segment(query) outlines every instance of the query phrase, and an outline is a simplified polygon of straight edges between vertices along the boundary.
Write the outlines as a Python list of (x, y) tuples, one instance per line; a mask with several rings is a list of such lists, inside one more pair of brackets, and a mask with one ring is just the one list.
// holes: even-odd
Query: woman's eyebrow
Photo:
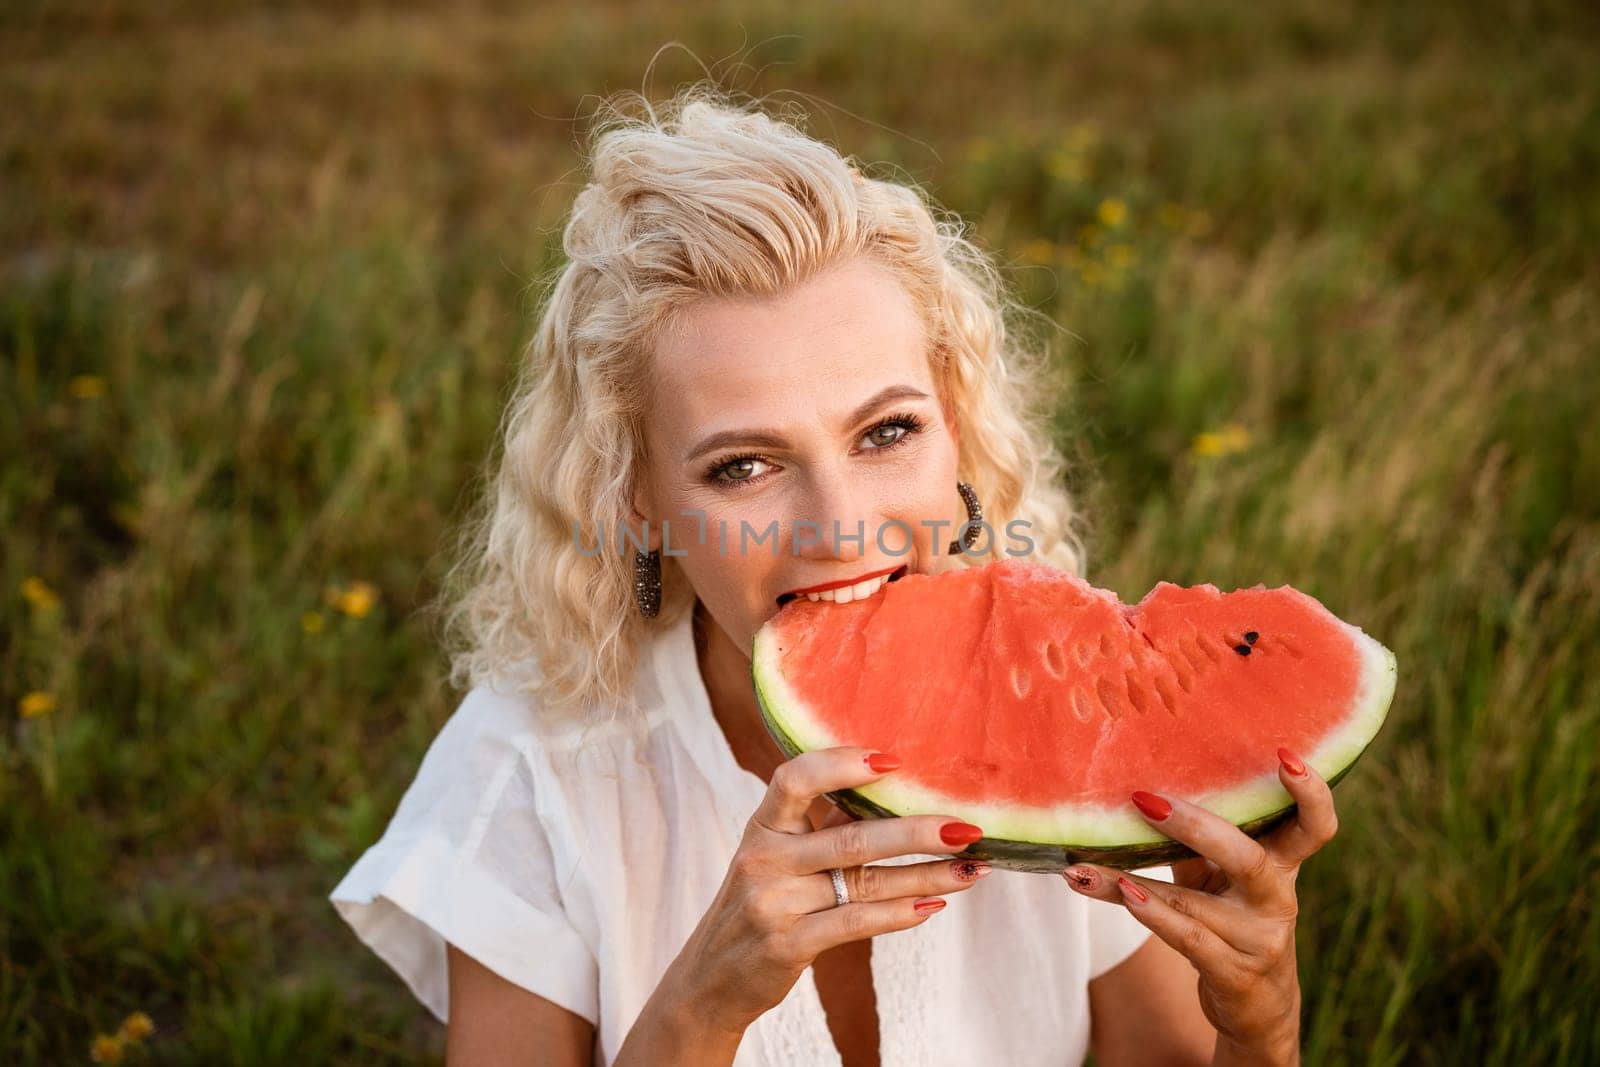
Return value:
[[(779, 432), (769, 429), (721, 430), (702, 439), (684, 455), (682, 462), (688, 463), (705, 454), (720, 448), (744, 444), (779, 449), (787, 442)], [(893, 400), (906, 399), (930, 399), (928, 394), (909, 385), (891, 385), (882, 389), (856, 408), (843, 422), (848, 426), (862, 421), (877, 408)]]

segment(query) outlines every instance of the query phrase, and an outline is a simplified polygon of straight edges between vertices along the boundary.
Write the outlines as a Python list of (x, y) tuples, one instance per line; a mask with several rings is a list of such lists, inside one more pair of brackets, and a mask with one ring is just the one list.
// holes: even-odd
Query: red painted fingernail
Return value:
[(980, 827), (963, 822), (952, 822), (944, 825), (941, 829), (941, 838), (947, 845), (960, 845), (969, 844), (978, 840), (984, 835)]
[(901, 766), (900, 758), (884, 753), (874, 753), (866, 757), (865, 761), (871, 770), (877, 773), (882, 773), (896, 769)]
[(1137, 790), (1132, 793), (1132, 800), (1139, 810), (1152, 820), (1161, 821), (1167, 818), (1172, 810), (1169, 802), (1161, 797), (1143, 790)]
[(1118, 877), (1118, 885), (1129, 895), (1137, 901), (1141, 903), (1147, 901), (1148, 897), (1145, 891), (1140, 888), (1137, 884), (1124, 877)]
[(919, 901), (914, 904), (914, 910), (920, 913), (930, 913), (938, 911), (945, 907), (947, 902), (942, 899), (934, 899)]
[(1302, 777), (1307, 774), (1307, 770), (1303, 762), (1287, 749), (1280, 746), (1277, 751), (1277, 755), (1280, 761), (1290, 774), (1296, 777)]

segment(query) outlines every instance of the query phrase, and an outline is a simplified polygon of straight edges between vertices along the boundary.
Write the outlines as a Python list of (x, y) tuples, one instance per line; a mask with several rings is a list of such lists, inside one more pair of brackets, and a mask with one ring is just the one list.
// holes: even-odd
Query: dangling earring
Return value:
[(957, 488), (965, 504), (969, 522), (964, 528), (960, 538), (950, 542), (947, 554), (953, 555), (961, 552), (964, 546), (970, 549), (977, 539), (983, 514), (981, 504), (973, 488), (967, 483), (958, 481)]
[(653, 550), (647, 554), (636, 549), (634, 563), (634, 589), (635, 597), (642, 615), (647, 618), (655, 618), (659, 611), (661, 600), (661, 571), (659, 550)]

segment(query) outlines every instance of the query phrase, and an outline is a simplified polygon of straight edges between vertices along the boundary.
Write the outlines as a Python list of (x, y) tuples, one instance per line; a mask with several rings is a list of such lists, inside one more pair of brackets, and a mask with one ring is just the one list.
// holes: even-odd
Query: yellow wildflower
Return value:
[(31, 606), (42, 611), (53, 611), (59, 607), (59, 597), (42, 579), (35, 577), (28, 577), (21, 584), (20, 590), (23, 597)]
[(134, 1012), (124, 1019), (119, 1030), (119, 1036), (124, 1040), (130, 1042), (139, 1042), (150, 1036), (155, 1030), (154, 1022), (149, 1015), (143, 1012)]
[(337, 593), (334, 603), (338, 610), (349, 616), (359, 618), (368, 615), (378, 600), (378, 589), (369, 582), (358, 581), (350, 584)]
[(305, 634), (314, 635), (321, 633), (325, 626), (325, 618), (321, 612), (315, 611), (308, 611), (301, 616), (301, 628)]
[(1099, 135), (1098, 130), (1093, 122), (1085, 120), (1072, 126), (1067, 132), (1065, 140), (1069, 150), (1075, 152), (1079, 152), (1089, 147), (1095, 143)]
[(1203, 457), (1211, 457), (1224, 456), (1242, 451), (1250, 446), (1250, 434), (1244, 427), (1236, 423), (1230, 423), (1215, 431), (1204, 432), (1195, 436), (1191, 448), (1192, 455)]
[(1022, 250), (1022, 258), (1030, 263), (1043, 264), (1052, 262), (1055, 258), (1056, 248), (1055, 243), (1047, 239), (1040, 238), (1029, 241)]
[(1046, 169), (1050, 176), (1058, 180), (1072, 182), (1082, 182), (1087, 176), (1088, 171), (1083, 157), (1074, 151), (1055, 149), (1046, 157)]
[(19, 710), (22, 717), (30, 719), (44, 716), (53, 712), (57, 706), (57, 699), (54, 694), (42, 691), (32, 691), (23, 696), (19, 704)]
[(1127, 217), (1128, 210), (1124, 201), (1117, 198), (1107, 198), (1100, 203), (1097, 209), (1097, 217), (1102, 224), (1108, 228), (1115, 228), (1123, 224)]
[(90, 1050), (90, 1055), (93, 1062), (101, 1064), (112, 1064), (122, 1062), (124, 1041), (119, 1036), (102, 1034), (96, 1036)]
[(70, 395), (76, 399), (83, 400), (95, 399), (103, 395), (106, 390), (106, 382), (103, 377), (92, 375), (79, 375), (70, 379), (67, 387)]
[(1135, 249), (1131, 245), (1124, 243), (1118, 243), (1110, 246), (1106, 251), (1107, 262), (1115, 269), (1122, 269), (1132, 265), (1136, 259)]
[(1084, 264), (1079, 271), (1080, 276), (1086, 286), (1093, 287), (1100, 284), (1104, 279), (1104, 270), (1101, 264), (1092, 261)]

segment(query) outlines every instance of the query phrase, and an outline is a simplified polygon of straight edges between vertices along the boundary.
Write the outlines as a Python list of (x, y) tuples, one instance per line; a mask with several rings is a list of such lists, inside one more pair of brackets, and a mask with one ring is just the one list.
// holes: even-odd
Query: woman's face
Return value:
[(796, 591), (893, 571), (936, 573), (966, 513), (957, 490), (957, 439), (942, 407), (927, 356), (926, 331), (908, 295), (886, 267), (859, 257), (833, 267), (776, 299), (702, 300), (683, 317), (681, 328), (654, 353), (655, 397), (645, 427), (649, 463), (635, 507), (649, 523), (652, 546), (662, 547), (662, 520), (670, 521), (668, 545), (713, 619), (748, 657), (755, 631)]

